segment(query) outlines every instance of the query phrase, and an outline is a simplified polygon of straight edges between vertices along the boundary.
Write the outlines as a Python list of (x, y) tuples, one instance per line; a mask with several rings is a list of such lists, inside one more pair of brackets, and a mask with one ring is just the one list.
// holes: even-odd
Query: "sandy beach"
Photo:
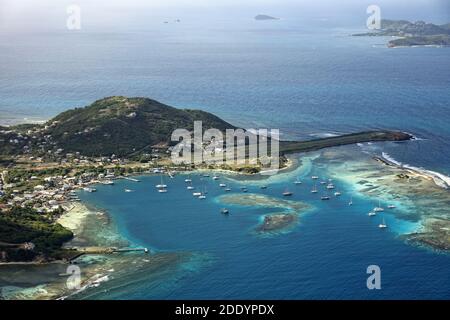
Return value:
[(88, 216), (94, 213), (88, 209), (86, 205), (80, 202), (71, 202), (66, 206), (64, 207), (68, 210), (64, 214), (59, 217), (56, 222), (60, 224), (74, 233), (74, 237), (80, 234), (83, 229), (85, 223)]

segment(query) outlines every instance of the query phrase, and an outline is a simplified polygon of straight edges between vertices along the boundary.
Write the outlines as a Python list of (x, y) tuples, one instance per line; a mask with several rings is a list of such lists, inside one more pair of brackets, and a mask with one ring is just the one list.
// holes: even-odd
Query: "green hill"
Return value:
[(117, 96), (101, 99), (86, 107), (70, 110), (62, 113), (48, 122), (49, 126), (46, 133), (51, 135), (54, 142), (66, 152), (79, 152), (85, 155), (109, 155), (114, 154), (122, 156), (131, 154), (135, 152), (143, 152), (151, 149), (152, 145), (165, 145), (170, 144), (170, 138), (173, 131), (178, 128), (193, 130), (194, 121), (202, 121), (204, 130), (211, 128), (216, 128), (220, 130), (235, 128), (234, 126), (209, 113), (200, 110), (178, 109), (147, 98), (130, 98)]

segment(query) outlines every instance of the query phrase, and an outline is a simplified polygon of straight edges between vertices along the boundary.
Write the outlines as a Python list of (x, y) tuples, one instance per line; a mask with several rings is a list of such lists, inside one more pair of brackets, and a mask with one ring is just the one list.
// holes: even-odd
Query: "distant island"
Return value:
[(389, 20), (383, 19), (381, 22), (381, 29), (365, 33), (355, 34), (352, 36), (383, 36), (400, 37), (397, 39), (390, 40), (387, 45), (389, 48), (400, 47), (425, 46), (450, 46), (450, 23), (441, 25), (436, 25), (431, 23), (427, 23), (423, 21), (411, 22), (404, 20)]
[(280, 20), (279, 18), (263, 14), (259, 14), (254, 17), (255, 20)]

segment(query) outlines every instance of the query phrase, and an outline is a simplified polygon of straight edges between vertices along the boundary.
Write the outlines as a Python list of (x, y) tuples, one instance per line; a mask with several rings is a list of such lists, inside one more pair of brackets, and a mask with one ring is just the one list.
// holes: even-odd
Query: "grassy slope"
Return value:
[(324, 148), (367, 142), (386, 141), (402, 141), (409, 140), (413, 137), (406, 133), (391, 131), (370, 131), (366, 132), (356, 133), (334, 137), (318, 139), (306, 141), (280, 141), (280, 152), (283, 153), (305, 152), (318, 150)]

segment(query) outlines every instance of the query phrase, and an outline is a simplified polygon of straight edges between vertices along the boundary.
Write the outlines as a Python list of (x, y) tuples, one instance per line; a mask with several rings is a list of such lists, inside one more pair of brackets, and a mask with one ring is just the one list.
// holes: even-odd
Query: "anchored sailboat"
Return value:
[(386, 228), (387, 228), (387, 224), (385, 222), (384, 216), (381, 224), (379, 224), (379, 228), (383, 229)]
[(380, 200), (378, 206), (373, 209), (373, 211), (377, 212), (381, 212), (385, 210), (383, 209), (385, 208), (381, 207), (381, 202)]
[(155, 187), (158, 189), (162, 189), (167, 188), (167, 187), (166, 183), (165, 185), (163, 179), (163, 175), (161, 175), (161, 180), (160, 184), (156, 185)]

